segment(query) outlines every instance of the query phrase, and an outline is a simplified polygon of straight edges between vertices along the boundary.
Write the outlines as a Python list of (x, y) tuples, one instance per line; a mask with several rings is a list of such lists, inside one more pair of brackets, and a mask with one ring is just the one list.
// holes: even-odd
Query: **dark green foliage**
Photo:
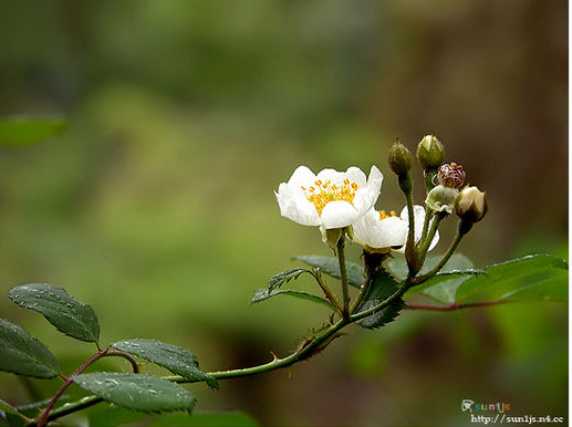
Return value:
[[(403, 281), (407, 277), (408, 271), (406, 262), (404, 257), (396, 256), (397, 257), (390, 258), (385, 262), (384, 266), (397, 281)], [(441, 272), (466, 271), (467, 270), (473, 269), (474, 266), (472, 261), (465, 256), (459, 253), (454, 253), (441, 270)], [(417, 275), (424, 275), (437, 265), (443, 255), (431, 255), (426, 257), (423, 267)], [(413, 288), (411, 293), (418, 292), (425, 285)]]
[[(358, 313), (372, 308), (385, 300), (395, 293), (398, 289), (398, 283), (384, 270), (378, 270), (373, 279), (370, 287), (365, 296), (363, 301), (355, 312)], [(357, 322), (356, 323), (365, 328), (371, 329), (380, 327), (394, 320), (405, 305), (402, 299), (398, 298), (388, 306)]]
[(257, 303), (278, 295), (282, 295), (291, 296), (296, 298), (303, 299), (315, 302), (326, 306), (331, 309), (335, 309), (334, 308), (331, 303), (326, 299), (310, 293), (302, 291), (292, 290), (274, 290), (270, 291), (266, 289), (260, 289), (255, 292), (255, 294), (251, 300), (252, 303)]
[(97, 317), (91, 306), (82, 302), (76, 300), (69, 295), (63, 288), (47, 284), (33, 283), (14, 288), (9, 291), (10, 298), (16, 303), (22, 307), (34, 310), (44, 315), (46, 319), (62, 332), (72, 337), (82, 341), (91, 342), (97, 342), (99, 338), (100, 329)]
[(555, 255), (540, 254), (528, 256), (518, 259), (496, 264), (486, 268), (487, 275), (471, 276), (456, 290), (456, 302), (476, 302), (485, 300), (512, 301), (568, 301), (568, 263)]
[(73, 381), (86, 390), (106, 400), (119, 406), (138, 411), (152, 413), (179, 411), (191, 412), (196, 403), (195, 397), (187, 390), (175, 383), (156, 377), (142, 374), (124, 373), (92, 373), (75, 376)]
[[(313, 255), (303, 255), (294, 257), (294, 259), (300, 260), (330, 276), (339, 279), (341, 278), (338, 260), (336, 257), (332, 257)], [(356, 263), (346, 261), (347, 276), (349, 285), (359, 288), (363, 283), (363, 269), (361, 265)]]
[(29, 376), (38, 378), (47, 379), (55, 377), (61, 370), (55, 357), (45, 345), (17, 325), (0, 318), (0, 370), (14, 373), (20, 375)]
[(303, 268), (291, 268), (293, 269), (288, 269), (281, 272), (271, 277), (268, 282), (268, 290), (272, 291), (276, 288), (282, 286), (283, 284), (296, 279), (303, 273), (308, 273), (313, 274), (310, 270)]
[(193, 381), (205, 381), (210, 388), (218, 388), (218, 383), (215, 378), (203, 372), (199, 368), (199, 363), (197, 357), (186, 349), (159, 341), (148, 339), (133, 339), (115, 343), (110, 346), (120, 350), (138, 356), (163, 367), (176, 374)]

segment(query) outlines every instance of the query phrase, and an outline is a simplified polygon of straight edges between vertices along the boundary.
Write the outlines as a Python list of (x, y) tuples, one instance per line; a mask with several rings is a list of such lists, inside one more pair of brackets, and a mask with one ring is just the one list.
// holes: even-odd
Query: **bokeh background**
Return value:
[[(296, 254), (329, 254), (316, 229), (303, 227), (280, 217), (273, 191), (302, 163), (314, 169), (379, 166), (386, 175), (378, 209), (400, 209), (404, 205), (385, 160), (390, 145), (397, 136), (413, 150), (424, 134), (434, 133), (447, 147), (448, 159), (464, 165), (471, 183), (488, 191), (491, 212), (459, 249), (480, 267), (525, 254), (551, 252), (567, 257), (568, 198), (567, 131), (567, 2), (563, 0), (458, 0), (168, 1), (96, 1), (0, 2), (0, 116), (31, 115), (66, 117), (70, 124), (66, 133), (35, 146), (0, 148), (0, 316), (17, 322), (42, 339), (64, 361), (69, 372), (93, 349), (59, 334), (37, 314), (17, 308), (5, 295), (12, 286), (37, 281), (63, 285), (74, 297), (92, 304), (100, 318), (103, 343), (134, 337), (156, 338), (191, 349), (207, 371), (249, 366), (270, 360), (270, 351), (283, 356), (296, 347), (308, 330), (325, 322), (328, 313), (303, 301), (277, 300), (250, 306), (251, 295), (274, 273), (296, 265), (289, 257)], [(395, 322), (375, 332), (354, 329), (311, 361), (260, 377), (225, 381), (217, 393), (192, 385), (202, 411), (244, 410), (264, 426), (311, 426), (470, 425), (460, 401), (509, 402), (514, 415), (568, 416), (567, 306), (555, 303), (535, 303), (447, 313), (406, 312)], [(57, 381), (22, 383), (9, 374), (0, 374), (1, 398), (15, 404), (28, 402), (30, 391), (46, 398), (58, 385)], [(455, 225), (449, 223), (435, 252), (443, 251)], [(301, 278), (299, 288), (311, 290), (312, 283)], [(424, 197), (418, 180), (416, 199)], [(354, 247), (349, 252), (357, 260), (360, 251)]]

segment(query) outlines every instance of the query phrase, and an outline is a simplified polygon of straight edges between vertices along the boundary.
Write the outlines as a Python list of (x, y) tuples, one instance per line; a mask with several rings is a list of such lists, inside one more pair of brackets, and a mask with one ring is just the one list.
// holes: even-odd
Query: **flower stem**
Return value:
[(89, 358), (70, 376), (65, 378), (65, 380), (61, 387), (57, 391), (55, 395), (53, 396), (45, 410), (42, 413), (37, 423), (37, 427), (43, 427), (47, 423), (50, 412), (53, 408), (57, 401), (62, 395), (67, 388), (73, 383), (74, 376), (81, 374), (85, 369), (97, 360), (102, 357), (109, 350), (107, 349), (103, 350), (100, 350)]
[(318, 284), (322, 290), (326, 298), (332, 305), (337, 312), (343, 317), (343, 310), (340, 305), (340, 303), (338, 299), (334, 293), (322, 278), (321, 272), (318, 270), (312, 273)]
[[(252, 367), (224, 371), (212, 372), (207, 374), (217, 379), (228, 379), (263, 374), (278, 369), (288, 367), (298, 362), (308, 359), (321, 351), (337, 336), (337, 332), (352, 322), (342, 318), (338, 322), (321, 331), (310, 341), (295, 352), (284, 358), (274, 358), (272, 361), (265, 364)], [(88, 396), (50, 412), (44, 411), (45, 418), (44, 422), (54, 420), (102, 402), (104, 400), (96, 396)], [(192, 383), (201, 381), (189, 379), (179, 376), (164, 376), (163, 379), (174, 382), (181, 383)], [(29, 427), (41, 427), (43, 424), (38, 423), (29, 425)], [(69, 377), (70, 384), (73, 377), (76, 373)], [(92, 356), (92, 361), (97, 360)], [(55, 402), (56, 399), (51, 399)]]
[(403, 191), (406, 197), (406, 201), (408, 213), (408, 232), (406, 244), (405, 254), (408, 266), (411, 271), (416, 269), (416, 263), (417, 256), (415, 246), (415, 225), (414, 204), (412, 192), (412, 188), (410, 188), (408, 192)]
[(430, 279), (441, 270), (456, 250), (461, 240), (465, 233), (458, 231), (455, 237), (444, 256), (434, 268), (424, 275), (416, 277), (412, 282), (412, 285), (418, 285)]
[(337, 253), (340, 270), (341, 281), (343, 301), (342, 314), (343, 319), (349, 319), (349, 294), (348, 285), (347, 270), (345, 260), (345, 235), (346, 231), (342, 228), (342, 234), (340, 238), (337, 243)]
[(427, 234), (429, 230), (429, 225), (430, 221), (434, 214), (434, 212), (431, 208), (427, 207), (426, 212), (423, 228), (421, 238), (419, 242), (420, 245), (424, 244), (423, 243), (427, 238)]
[[(425, 261), (426, 255), (436, 233), (441, 221), (448, 215), (444, 212), (438, 212), (434, 214), (434, 219), (428, 232), (427, 233), (423, 232), (426, 234), (423, 241), (423, 236), (421, 242), (422, 242), (418, 252), (418, 259), (419, 267), (421, 268)], [(430, 215), (426, 215), (425, 222), (428, 223), (427, 219)]]

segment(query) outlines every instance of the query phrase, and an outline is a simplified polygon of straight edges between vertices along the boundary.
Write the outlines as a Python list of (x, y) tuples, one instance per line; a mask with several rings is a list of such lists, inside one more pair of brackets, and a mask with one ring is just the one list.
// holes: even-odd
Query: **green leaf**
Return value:
[[(318, 268), (324, 273), (337, 279), (341, 278), (338, 260), (336, 257), (330, 257), (314, 255), (303, 255), (301, 256), (296, 256), (293, 258), (302, 261), (313, 267)], [(352, 262), (346, 261), (346, 265), (348, 280), (350, 285), (358, 288), (362, 286), (364, 280), (363, 273), (363, 267), (359, 264)]]
[(76, 339), (87, 342), (97, 342), (99, 338), (100, 327), (96, 315), (91, 306), (76, 300), (69, 295), (63, 288), (47, 284), (32, 283), (14, 288), (9, 291), (9, 295), (12, 300), (20, 306), (40, 312), (51, 323), (60, 331)]
[(156, 413), (178, 411), (191, 411), (196, 403), (195, 397), (188, 391), (179, 385), (161, 378), (143, 374), (125, 373), (99, 373), (82, 374), (74, 377), (73, 381), (84, 389), (103, 399), (119, 406), (138, 411), (150, 413)]
[(472, 269), (470, 270), (462, 270), (464, 271), (455, 270), (439, 273), (432, 279), (422, 284), (410, 289), (405, 295), (405, 297), (422, 292), (422, 293), (439, 302), (450, 304), (454, 303), (456, 297), (456, 293), (459, 286), (471, 277), (481, 275), (481, 274), (486, 275), (486, 271)]
[(4, 414), (8, 414), (16, 416), (25, 421), (29, 420), (26, 416), (22, 414), (14, 407), (9, 404), (3, 400), (0, 399), (0, 411), (6, 413)]
[[(357, 313), (368, 310), (381, 303), (393, 294), (398, 290), (397, 282), (384, 270), (379, 270), (373, 279), (373, 282), (363, 301), (356, 312)], [(365, 328), (371, 329), (380, 327), (394, 320), (399, 313), (405, 306), (403, 300), (399, 298), (391, 304), (383, 309), (378, 311), (367, 317), (356, 322), (356, 323)]]
[(557, 256), (546, 254), (539, 254), (513, 260), (490, 266), (486, 269), (487, 275), (475, 276), (463, 282), (456, 290), (456, 303), (469, 303), (487, 301), (568, 301), (568, 263)]
[[(434, 278), (420, 285), (414, 287), (408, 290), (405, 295), (406, 298), (410, 296), (421, 292), (439, 302), (449, 304), (453, 303), (457, 289), (462, 283), (474, 275), (485, 274), (484, 270), (474, 270), (472, 261), (462, 254), (456, 253), (449, 260)], [(406, 278), (408, 271), (405, 259), (400, 257), (388, 260), (385, 265), (387, 269), (396, 280), (401, 281)], [(423, 267), (418, 275), (424, 275), (437, 265), (443, 255), (432, 255), (427, 257)]]
[(175, 415), (163, 417), (154, 421), (147, 425), (147, 427), (258, 427), (259, 425), (256, 421), (244, 413), (236, 412), (230, 412), (228, 413), (206, 413), (194, 414), (189, 416), (183, 415)]
[(294, 290), (274, 290), (270, 291), (266, 289), (258, 289), (250, 302), (257, 303), (268, 299), (278, 295), (285, 295), (307, 300), (324, 305), (331, 309), (334, 309), (333, 305), (326, 299), (316, 295), (307, 292)]
[[(16, 409), (25, 416), (33, 418), (36, 417), (41, 410), (50, 404), (52, 398), (34, 402), (24, 405), (18, 406)], [(70, 402), (72, 399), (70, 395), (66, 394), (59, 397), (53, 409), (58, 409)]]
[(55, 357), (45, 345), (17, 325), (0, 318), (0, 370), (14, 373), (15, 374), (34, 377), (38, 378), (47, 379), (57, 376), (61, 369)]
[[(405, 280), (408, 274), (408, 270), (406, 262), (403, 257), (399, 256), (400, 257), (389, 258), (383, 265), (398, 282)], [(465, 256), (459, 253), (454, 253), (441, 270), (441, 272), (458, 271), (470, 270), (474, 268), (472, 261)], [(441, 259), (443, 255), (432, 255), (427, 257), (419, 275), (425, 274), (435, 267)], [(420, 292), (420, 287), (411, 288), (412, 293)]]
[(268, 284), (268, 290), (271, 291), (278, 287), (282, 286), (283, 284), (296, 279), (303, 273), (308, 273), (312, 274), (312, 271), (302, 268), (291, 268), (293, 269), (288, 269), (281, 272), (275, 275), (269, 279)]
[(165, 368), (174, 373), (190, 380), (199, 381), (205, 381), (209, 387), (218, 389), (218, 381), (213, 377), (203, 372), (199, 368), (199, 363), (197, 357), (186, 349), (159, 341), (148, 339), (133, 339), (114, 343), (111, 346), (117, 349), (143, 358)]
[(67, 122), (62, 120), (33, 118), (22, 118), (8, 118), (0, 119), (0, 144), (15, 146), (28, 145), (36, 143), (61, 133), (67, 128)]

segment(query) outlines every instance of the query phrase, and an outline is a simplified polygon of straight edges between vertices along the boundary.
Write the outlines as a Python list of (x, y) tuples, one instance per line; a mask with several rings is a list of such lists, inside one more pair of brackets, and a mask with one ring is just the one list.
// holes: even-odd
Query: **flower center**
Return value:
[(379, 219), (380, 221), (391, 217), (395, 217), (397, 216), (395, 211), (393, 210), (390, 211), (389, 215), (387, 215), (385, 210), (381, 210), (380, 212), (379, 210), (380, 217)]
[(330, 180), (323, 182), (321, 180), (317, 180), (313, 183), (316, 185), (308, 188), (301, 186), (307, 199), (308, 200), (313, 203), (320, 216), (326, 204), (333, 201), (346, 201), (353, 205), (353, 200), (359, 187), (357, 183), (353, 182), (346, 178), (341, 185), (332, 184)]

